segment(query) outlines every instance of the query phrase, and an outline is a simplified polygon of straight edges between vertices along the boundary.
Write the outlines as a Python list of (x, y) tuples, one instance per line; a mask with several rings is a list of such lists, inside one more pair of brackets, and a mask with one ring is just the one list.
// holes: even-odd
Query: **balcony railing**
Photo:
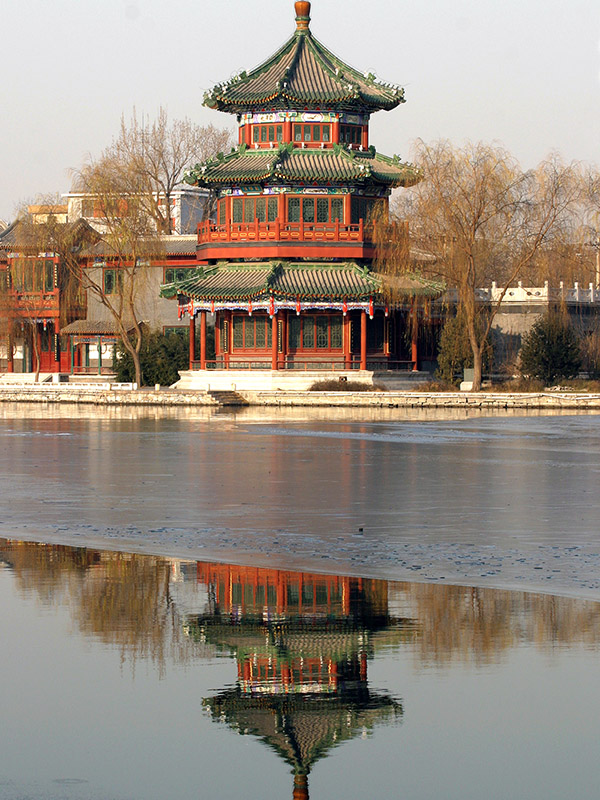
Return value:
[[(278, 370), (307, 371), (329, 371), (360, 370), (360, 357), (352, 355), (350, 364), (346, 364), (343, 358), (336, 358), (326, 357), (319, 359), (308, 357), (288, 356), (284, 357), (279, 353)], [(272, 364), (271, 359), (251, 358), (243, 359), (231, 358), (227, 368), (224, 358), (220, 358), (206, 361), (206, 370), (271, 370)], [(367, 370), (378, 371), (413, 371), (416, 367), (415, 362), (410, 360), (389, 360), (384, 358), (368, 357), (366, 366)], [(201, 370), (201, 362), (195, 359), (192, 363), (192, 370)]]
[(198, 241), (199, 245), (215, 243), (242, 242), (252, 243), (287, 242), (291, 243), (302, 242), (362, 243), (370, 240), (369, 232), (362, 219), (356, 224), (345, 225), (338, 221), (330, 223), (284, 222), (277, 220), (273, 222), (258, 222), (231, 223), (220, 225), (206, 221), (198, 224)]
[(59, 290), (48, 291), (25, 291), (12, 289), (10, 293), (13, 299), (13, 307), (15, 310), (33, 313), (40, 315), (44, 312), (58, 312), (59, 306)]

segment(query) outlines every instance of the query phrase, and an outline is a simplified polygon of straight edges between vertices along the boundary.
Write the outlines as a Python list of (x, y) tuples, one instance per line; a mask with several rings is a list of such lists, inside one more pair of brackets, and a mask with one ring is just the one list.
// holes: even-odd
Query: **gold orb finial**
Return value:
[(311, 3), (306, 0), (298, 0), (295, 2), (296, 20), (297, 30), (308, 30), (310, 21), (310, 17)]

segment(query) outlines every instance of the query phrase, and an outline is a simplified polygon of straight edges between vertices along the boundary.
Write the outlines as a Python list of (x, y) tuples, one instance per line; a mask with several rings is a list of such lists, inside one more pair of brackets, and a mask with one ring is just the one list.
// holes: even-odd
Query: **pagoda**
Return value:
[[(301, 370), (306, 374), (328, 372), (367, 380), (374, 370), (418, 369), (416, 339), (406, 347), (407, 310), (417, 294), (429, 294), (429, 286), (416, 279), (406, 279), (406, 308), (388, 307), (382, 287), (382, 277), (373, 271), (374, 249), (371, 216), (378, 208), (386, 211), (391, 190), (417, 183), (420, 173), (411, 165), (379, 153), (369, 141), (369, 121), (374, 111), (394, 109), (404, 101), (404, 91), (348, 66), (315, 39), (310, 30), (310, 2), (295, 2), (296, 29), (292, 37), (267, 61), (216, 86), (205, 95), (205, 106), (236, 115), (240, 142), (230, 153), (191, 168), (186, 177), (188, 183), (211, 190), (216, 198), (215, 217), (198, 225), (198, 269), (182, 280), (162, 286), (161, 294), (178, 300), (180, 317), (190, 315), (190, 371), (182, 374), (180, 385), (218, 387), (217, 370), (266, 371), (281, 385), (284, 375), (273, 376), (283, 370)], [(215, 320), (214, 354), (207, 351), (207, 317)], [(255, 389), (262, 381), (245, 379), (237, 374), (237, 385)], [(196, 318), (200, 323), (199, 348), (196, 343)], [(261, 385), (270, 386), (266, 373)]]

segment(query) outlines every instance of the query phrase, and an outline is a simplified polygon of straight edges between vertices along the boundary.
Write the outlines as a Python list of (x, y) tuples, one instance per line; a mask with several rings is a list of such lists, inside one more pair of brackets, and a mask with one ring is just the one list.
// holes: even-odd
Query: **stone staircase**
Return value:
[(225, 406), (234, 407), (248, 406), (249, 404), (240, 394), (232, 390), (212, 390), (207, 392), (219, 405), (225, 407)]

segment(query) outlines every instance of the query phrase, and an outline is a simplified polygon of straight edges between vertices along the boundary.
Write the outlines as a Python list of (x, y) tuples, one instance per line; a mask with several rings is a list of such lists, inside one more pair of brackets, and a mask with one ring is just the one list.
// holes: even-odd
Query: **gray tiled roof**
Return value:
[[(196, 234), (190, 235), (179, 235), (163, 236), (150, 240), (145, 244), (141, 242), (139, 255), (142, 256), (145, 251), (148, 250), (148, 257), (159, 257), (171, 255), (194, 255), (196, 251), (197, 239)], [(81, 252), (81, 256), (88, 257), (114, 256), (118, 255), (116, 248), (106, 241), (102, 239), (95, 244), (85, 248)]]
[[(4, 230), (0, 232), (0, 250), (11, 250), (18, 248), (39, 250), (44, 245), (44, 241), (39, 237), (38, 227), (25, 224), (20, 220), (16, 220)], [(86, 221), (80, 218), (74, 222), (58, 224), (57, 229), (70, 234), (71, 242), (76, 243), (91, 239), (95, 240), (98, 236), (97, 232), (92, 229)], [(49, 251), (53, 249), (53, 243), (49, 240), (45, 245)], [(44, 231), (43, 226), (39, 226), (40, 230)]]
[(9, 250), (17, 244), (18, 228), (19, 223), (16, 221), (0, 232), (0, 250)]
[[(97, 336), (102, 335), (119, 336), (120, 332), (114, 320), (86, 320), (77, 320), (64, 327), (60, 331), (61, 335), (65, 334), (85, 336)], [(129, 331), (135, 327), (132, 322), (126, 322), (125, 328)]]

